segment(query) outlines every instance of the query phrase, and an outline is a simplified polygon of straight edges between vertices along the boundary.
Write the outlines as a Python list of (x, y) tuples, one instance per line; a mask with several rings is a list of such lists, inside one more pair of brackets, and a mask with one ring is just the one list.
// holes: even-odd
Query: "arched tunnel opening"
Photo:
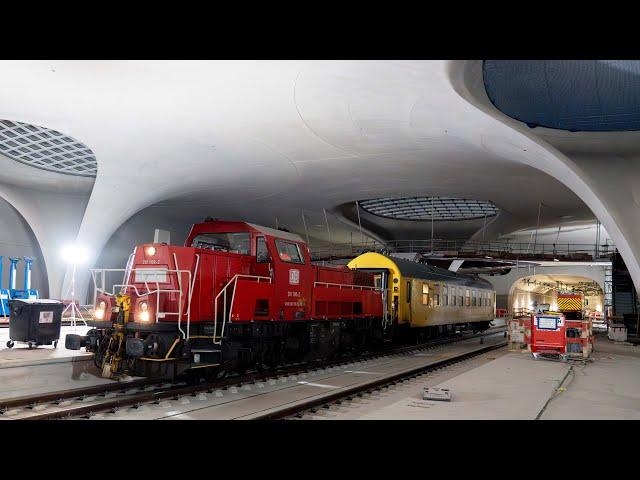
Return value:
[(564, 293), (578, 294), (582, 296), (582, 307), (585, 315), (594, 314), (602, 316), (605, 308), (604, 287), (595, 280), (585, 276), (549, 273), (526, 276), (516, 281), (511, 287), (509, 297), (509, 308), (514, 317), (526, 316), (536, 312), (539, 305), (548, 304), (552, 311), (558, 311), (558, 295)]

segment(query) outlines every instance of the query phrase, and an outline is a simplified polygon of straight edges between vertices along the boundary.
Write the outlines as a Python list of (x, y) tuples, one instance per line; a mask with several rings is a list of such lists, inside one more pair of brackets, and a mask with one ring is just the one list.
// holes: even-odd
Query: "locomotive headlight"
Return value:
[(141, 302), (139, 305), (139, 310), (138, 317), (139, 321), (144, 322), (148, 322), (150, 318), (150, 316), (147, 302)]
[(106, 303), (103, 301), (101, 301), (98, 306), (95, 310), (94, 315), (96, 319), (100, 320), (104, 319), (106, 307)]
[(153, 246), (149, 246), (147, 247), (146, 247), (145, 251), (148, 257), (149, 256), (154, 256), (156, 253), (156, 248)]

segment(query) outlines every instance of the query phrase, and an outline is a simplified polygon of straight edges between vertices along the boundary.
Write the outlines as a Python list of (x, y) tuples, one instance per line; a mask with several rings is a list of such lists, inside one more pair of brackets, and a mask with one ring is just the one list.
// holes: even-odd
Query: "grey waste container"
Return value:
[(52, 345), (56, 347), (60, 337), (61, 321), (64, 304), (60, 301), (44, 299), (16, 299), (9, 301), (10, 310), (9, 331), (9, 340), (6, 347), (12, 348), (15, 342), (27, 343), (29, 348), (40, 345)]

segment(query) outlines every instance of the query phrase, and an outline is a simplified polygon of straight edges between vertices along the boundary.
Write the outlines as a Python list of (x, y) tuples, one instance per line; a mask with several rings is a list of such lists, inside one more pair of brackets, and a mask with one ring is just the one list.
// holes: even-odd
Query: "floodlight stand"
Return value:
[(65, 314), (69, 309), (71, 312), (70, 320), (71, 322), (71, 326), (75, 328), (77, 324), (78, 319), (85, 324), (83, 325), (88, 327), (87, 323), (75, 301), (75, 285), (76, 267), (76, 263), (74, 260), (72, 271), (72, 276), (71, 283), (72, 281), (71, 293), (71, 303), (65, 307), (62, 313), (63, 319)]

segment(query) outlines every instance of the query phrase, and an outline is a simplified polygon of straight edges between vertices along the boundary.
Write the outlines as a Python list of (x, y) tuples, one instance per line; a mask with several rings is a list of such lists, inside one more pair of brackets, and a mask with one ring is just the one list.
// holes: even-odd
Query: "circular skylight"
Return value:
[(0, 120), (0, 154), (19, 162), (41, 169), (64, 174), (91, 177), (95, 177), (97, 173), (97, 164), (95, 156), (91, 149), (75, 139), (57, 131), (38, 126), (6, 120)]
[(640, 60), (555, 60), (485, 60), (483, 64), (483, 78), (488, 97), (495, 107), (507, 115), (532, 127), (543, 127), (562, 130), (603, 132), (608, 131), (640, 131)]
[(457, 198), (443, 197), (405, 197), (403, 198), (383, 198), (360, 201), (359, 205), (365, 210), (371, 213), (382, 217), (405, 220), (423, 220), (448, 221), (469, 220), (495, 216), (499, 210), (492, 202)]

